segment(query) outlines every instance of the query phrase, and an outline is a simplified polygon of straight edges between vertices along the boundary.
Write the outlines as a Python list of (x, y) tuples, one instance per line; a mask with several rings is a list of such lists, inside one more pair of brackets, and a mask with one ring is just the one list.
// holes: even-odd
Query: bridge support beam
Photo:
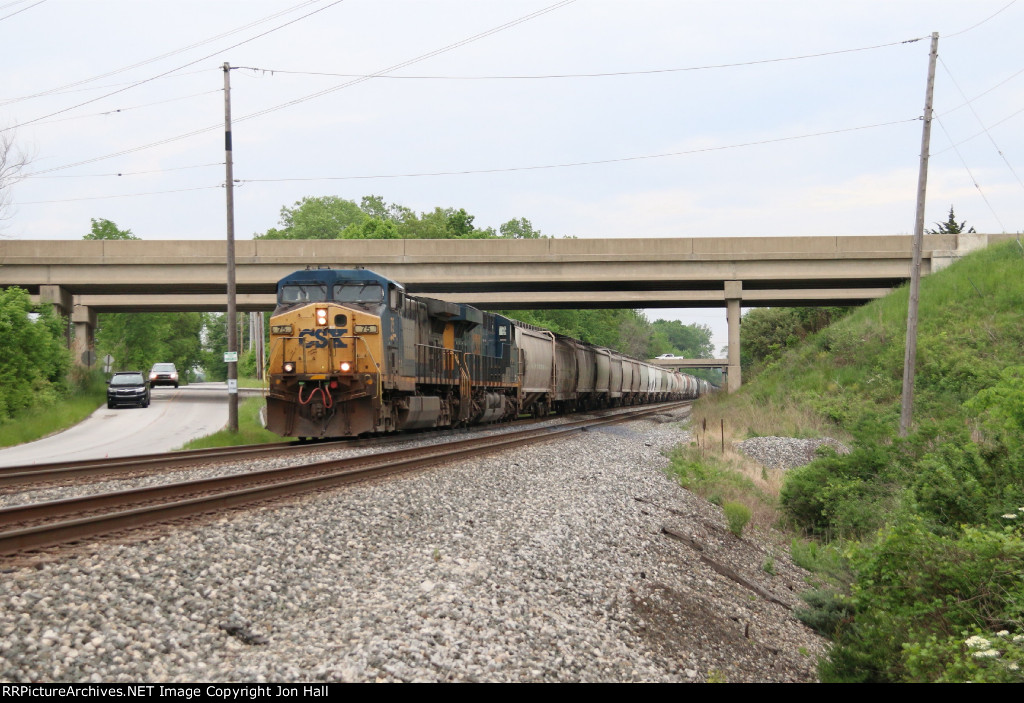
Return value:
[(74, 325), (74, 339), (73, 354), (75, 363), (82, 366), (91, 367), (95, 362), (95, 331), (97, 324), (97, 314), (94, 309), (81, 305), (75, 305), (72, 314), (72, 321)]
[(728, 281), (724, 281), (728, 329), (728, 356), (727, 379), (727, 389), (730, 394), (739, 389), (741, 384), (740, 351), (740, 336), (742, 285), (742, 281)]

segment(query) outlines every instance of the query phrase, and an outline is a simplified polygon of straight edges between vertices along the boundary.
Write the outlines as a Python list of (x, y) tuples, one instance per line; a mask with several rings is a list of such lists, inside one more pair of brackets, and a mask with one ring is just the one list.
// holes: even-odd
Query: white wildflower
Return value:
[(996, 658), (1000, 656), (1000, 651), (993, 649), (987, 649), (985, 650), (977, 651), (972, 654), (976, 658)]
[(999, 637), (1005, 637), (1009, 636), (1009, 634), (1008, 630), (1002, 630), (1000, 631), (995, 634)]
[(990, 647), (990, 641), (982, 637), (976, 635), (965, 640), (965, 644), (970, 648), (985, 647)]
[(1000, 517), (1002, 517), (1006, 519), (1015, 519), (1017, 518), (1017, 514), (1013, 513), (1007, 513), (1009, 514), (1004, 514)]

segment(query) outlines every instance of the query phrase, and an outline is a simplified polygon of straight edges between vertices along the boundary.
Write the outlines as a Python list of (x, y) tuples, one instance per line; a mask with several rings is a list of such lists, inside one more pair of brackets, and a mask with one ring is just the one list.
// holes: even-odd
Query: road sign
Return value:
[(115, 360), (113, 356), (109, 354), (104, 356), (104, 360), (103, 373), (110, 373), (112, 369)]
[(226, 363), (237, 362), (238, 358), (238, 351), (228, 351), (224, 353), (224, 360)]

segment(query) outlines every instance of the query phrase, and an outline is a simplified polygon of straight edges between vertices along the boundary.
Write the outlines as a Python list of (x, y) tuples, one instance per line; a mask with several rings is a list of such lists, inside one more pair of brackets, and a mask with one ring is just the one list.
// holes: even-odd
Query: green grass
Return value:
[(181, 449), (200, 449), (251, 444), (273, 443), (283, 441), (282, 437), (267, 430), (261, 426), (258, 415), (264, 404), (264, 399), (260, 397), (254, 397), (243, 401), (239, 405), (239, 430), (237, 434), (228, 432), (226, 429), (186, 443)]
[(94, 382), (86, 388), (75, 393), (69, 398), (54, 405), (40, 406), (32, 406), (20, 412), (13, 418), (0, 424), (0, 447), (8, 447), (36, 440), (64, 430), (80, 422), (106, 402), (106, 384)]
[[(877, 420), (893, 430), (898, 424), (908, 292), (906, 287), (860, 308), (786, 353), (778, 360), (744, 375), (746, 383), (737, 394), (715, 396), (694, 407), (693, 417), (707, 416), (714, 423), (725, 416), (727, 432), (731, 419), (740, 440), (745, 435), (819, 436), (826, 434), (842, 439), (857, 434), (857, 424), (865, 419)], [(1024, 302), (1024, 255), (1015, 241), (973, 253), (943, 271), (922, 278), (915, 388), (914, 421), (960, 416), (962, 403), (996, 382), (1005, 365), (1020, 362), (1024, 345), (1024, 326), (1020, 323)]]
[(687, 447), (677, 447), (670, 456), (670, 464), (667, 470), (684, 488), (720, 506), (732, 505), (726, 512), (730, 528), (738, 537), (749, 520), (757, 528), (768, 528), (777, 522), (777, 478), (759, 470), (755, 471), (739, 457), (730, 452), (726, 455), (710, 454), (701, 449), (696, 442)]
[[(694, 406), (693, 417), (725, 422), (726, 443), (750, 435), (812, 436), (819, 433), (843, 438), (853, 451), (849, 455), (829, 456), (787, 472), (779, 503), (791, 526), (834, 540), (825, 544), (794, 538), (790, 549), (793, 562), (810, 570), (814, 589), (803, 595), (806, 606), (795, 611), (800, 620), (835, 639), (827, 659), (820, 664), (823, 681), (982, 680), (977, 671), (957, 668), (964, 661), (977, 665), (977, 660), (964, 652), (961, 632), (978, 631), (991, 638), (1020, 627), (1020, 573), (1024, 558), (1024, 533), (999, 515), (1016, 515), (1024, 500), (1024, 413), (1020, 412), (1024, 395), (1024, 324), (1024, 248), (1013, 241), (971, 254), (921, 282), (913, 425), (907, 438), (897, 437), (908, 295), (906, 287), (855, 311), (752, 374), (739, 392), (706, 399)], [(691, 454), (679, 464), (683, 480), (709, 495), (724, 492), (724, 484), (743, 490), (742, 482), (721, 480), (724, 461), (714, 449), (716, 437), (698, 438), (709, 458)]]

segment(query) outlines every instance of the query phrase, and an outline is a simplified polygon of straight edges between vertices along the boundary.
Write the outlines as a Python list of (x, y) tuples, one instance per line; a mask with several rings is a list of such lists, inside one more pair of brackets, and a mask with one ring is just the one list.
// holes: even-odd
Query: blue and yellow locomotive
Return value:
[(266, 427), (285, 437), (345, 437), (371, 433), (494, 422), (528, 413), (533, 415), (696, 396), (705, 388), (696, 378), (657, 368), (614, 352), (466, 305), (408, 295), (403, 286), (369, 270), (314, 269), (295, 272), (278, 282), (277, 306), (272, 317)]

